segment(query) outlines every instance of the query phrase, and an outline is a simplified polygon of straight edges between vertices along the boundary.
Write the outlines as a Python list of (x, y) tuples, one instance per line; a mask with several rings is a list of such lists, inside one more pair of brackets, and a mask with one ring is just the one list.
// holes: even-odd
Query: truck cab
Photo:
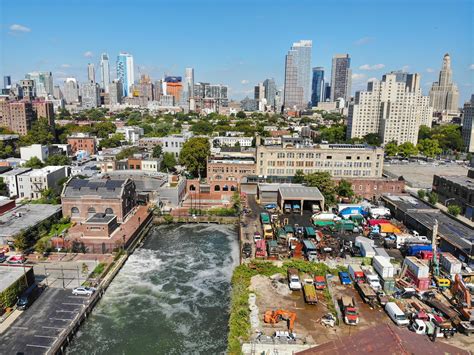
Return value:
[(381, 286), (379, 278), (377, 275), (370, 273), (366, 273), (365, 276), (366, 276), (366, 280), (370, 287), (376, 291), (381, 290), (382, 287)]
[(271, 225), (269, 224), (264, 224), (263, 226), (264, 238), (267, 239), (272, 239), (273, 237), (273, 230)]
[(318, 290), (322, 290), (326, 288), (326, 284), (325, 277), (323, 276), (315, 276), (314, 279), (314, 284), (316, 289)]
[(410, 325), (410, 327), (409, 328), (417, 334), (423, 335), (421, 334), (426, 334), (427, 329), (426, 324), (423, 320), (418, 319), (414, 319)]
[(344, 322), (349, 325), (357, 325), (359, 322), (359, 316), (357, 309), (355, 305), (354, 298), (346, 296), (343, 296), (341, 300), (344, 319)]
[(287, 270), (289, 287), (292, 290), (300, 290), (303, 288), (302, 287), (297, 269), (291, 268)]
[(301, 212), (301, 208), (299, 204), (293, 204), (293, 207), (292, 208), (294, 213), (299, 213)]
[(292, 207), (291, 209), (291, 204), (285, 204), (284, 207), (284, 212), (287, 213), (291, 213)]

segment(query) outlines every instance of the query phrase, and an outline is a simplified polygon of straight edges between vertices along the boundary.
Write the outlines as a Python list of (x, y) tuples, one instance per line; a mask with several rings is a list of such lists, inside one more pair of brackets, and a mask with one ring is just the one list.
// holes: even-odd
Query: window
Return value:
[[(79, 213), (79, 209), (76, 207), (72, 207), (71, 210), (71, 214), (72, 216), (80, 214)], [(22, 194), (23, 196), (23, 193)]]
[(106, 208), (105, 210), (105, 214), (111, 215), (114, 214), (113, 209), (111, 208)]

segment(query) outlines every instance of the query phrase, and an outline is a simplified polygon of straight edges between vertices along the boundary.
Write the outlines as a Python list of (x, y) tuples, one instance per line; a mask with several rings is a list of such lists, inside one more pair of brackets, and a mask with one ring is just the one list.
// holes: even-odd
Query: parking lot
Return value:
[(70, 324), (84, 306), (89, 302), (89, 298), (85, 296), (73, 296), (70, 289), (46, 288), (42, 295), (28, 308), (2, 336), (2, 340), (0, 343), (0, 354), (45, 354)]

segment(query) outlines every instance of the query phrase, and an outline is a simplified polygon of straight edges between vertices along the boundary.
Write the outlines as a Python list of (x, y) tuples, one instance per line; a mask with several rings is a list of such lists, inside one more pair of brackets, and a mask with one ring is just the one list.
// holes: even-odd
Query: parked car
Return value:
[(244, 257), (249, 258), (251, 256), (252, 252), (252, 248), (250, 243), (244, 243), (242, 250), (242, 255), (243, 253)]
[(18, 299), (17, 304), (17, 309), (21, 310), (25, 310), (38, 298), (42, 291), (42, 287), (41, 289), (37, 284), (34, 284), (28, 288)]
[(6, 261), (10, 264), (22, 264), (26, 262), (26, 260), (24, 256), (22, 255), (13, 255), (9, 257), (8, 257)]
[(0, 253), (0, 263), (4, 263), (7, 259), (7, 257), (2, 253)]
[(338, 273), (341, 283), (341, 284), (346, 285), (351, 285), (352, 283), (348, 273), (346, 272), (339, 272), (339, 275)]
[(72, 292), (73, 295), (82, 295), (91, 296), (96, 290), (95, 288), (89, 287), (76, 287), (78, 288), (74, 288)]
[(256, 242), (263, 239), (262, 238), (262, 237), (260, 233), (259, 232), (255, 232), (254, 235), (254, 242)]
[(267, 210), (273, 210), (277, 209), (277, 205), (273, 203), (269, 203), (271, 204), (267, 204), (263, 207)]

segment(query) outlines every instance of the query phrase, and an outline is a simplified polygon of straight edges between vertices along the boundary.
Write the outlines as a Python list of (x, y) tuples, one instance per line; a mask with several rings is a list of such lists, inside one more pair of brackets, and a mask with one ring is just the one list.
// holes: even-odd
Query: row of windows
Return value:
[[(337, 161), (333, 162), (329, 161), (297, 161), (291, 160), (289, 161), (268, 161), (268, 167), (281, 167), (285, 166), (292, 167), (294, 166), (299, 167), (314, 167), (312, 166), (319, 167), (339, 167), (372, 168), (372, 162), (343, 162)], [(264, 163), (265, 162), (261, 161), (260, 163), (263, 167)], [(377, 169), (379, 166), (379, 162), (377, 162), (376, 165)]]
[[(348, 170), (350, 169), (342, 170), (343, 169), (336, 170), (314, 169), (301, 169), (303, 173), (308, 174), (319, 171), (330, 171), (331, 175), (336, 177), (339, 176), (353, 176), (357, 177), (359, 176), (368, 177), (372, 175), (370, 170)], [(283, 175), (290, 176), (295, 174), (298, 169), (267, 169), (266, 175)], [(263, 168), (259, 170), (261, 174), (264, 174)]]

